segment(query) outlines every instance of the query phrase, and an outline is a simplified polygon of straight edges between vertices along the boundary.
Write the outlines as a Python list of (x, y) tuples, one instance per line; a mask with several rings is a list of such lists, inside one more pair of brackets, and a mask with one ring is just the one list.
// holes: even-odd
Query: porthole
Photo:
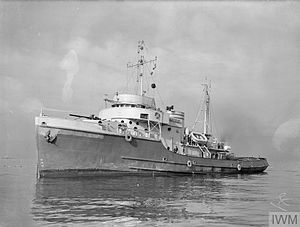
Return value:
[(129, 121), (129, 124), (132, 124), (132, 121)]
[(136, 125), (139, 125), (139, 122), (136, 122)]
[(171, 131), (171, 127), (170, 128), (169, 126), (168, 131)]

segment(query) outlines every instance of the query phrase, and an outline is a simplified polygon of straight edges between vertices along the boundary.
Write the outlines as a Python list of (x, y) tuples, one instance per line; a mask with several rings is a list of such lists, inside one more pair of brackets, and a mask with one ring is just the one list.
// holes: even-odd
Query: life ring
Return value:
[(187, 162), (187, 165), (190, 169), (192, 167), (192, 163), (189, 159)]
[(131, 142), (132, 140), (132, 136), (128, 131), (125, 135), (125, 139), (127, 142)]
[(239, 163), (237, 166), (237, 170), (240, 171), (241, 171), (241, 165)]

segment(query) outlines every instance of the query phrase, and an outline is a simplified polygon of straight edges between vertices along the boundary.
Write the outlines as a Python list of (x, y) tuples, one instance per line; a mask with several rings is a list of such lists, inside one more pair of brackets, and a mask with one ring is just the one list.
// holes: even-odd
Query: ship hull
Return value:
[[(254, 173), (263, 172), (268, 166), (266, 159), (260, 158), (237, 158), (228, 160), (224, 159), (212, 159), (178, 154), (168, 150), (164, 147), (161, 141), (152, 139), (133, 137), (131, 141), (127, 141), (123, 135), (116, 134), (93, 130), (73, 127), (60, 127), (45, 123), (44, 125), (36, 124), (36, 136), (38, 152), (38, 173), (39, 177), (62, 177), (85, 176), (113, 175), (132, 174), (159, 175), (182, 174), (232, 173)], [(55, 134), (50, 140), (47, 136)]]

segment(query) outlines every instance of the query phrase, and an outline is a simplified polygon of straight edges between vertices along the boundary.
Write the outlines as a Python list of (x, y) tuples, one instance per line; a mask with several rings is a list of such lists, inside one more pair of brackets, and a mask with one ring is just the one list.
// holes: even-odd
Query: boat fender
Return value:
[(126, 132), (125, 137), (125, 139), (127, 142), (131, 142), (132, 140), (132, 134), (131, 136), (130, 132)]
[(192, 167), (192, 163), (189, 159), (187, 162), (187, 165), (190, 169)]
[(240, 171), (241, 171), (241, 165), (239, 163), (237, 166), (237, 170)]

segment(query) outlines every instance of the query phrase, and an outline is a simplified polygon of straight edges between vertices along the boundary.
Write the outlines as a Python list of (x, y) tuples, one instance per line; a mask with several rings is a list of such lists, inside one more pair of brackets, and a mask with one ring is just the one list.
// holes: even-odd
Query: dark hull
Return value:
[[(160, 141), (141, 138), (134, 138), (128, 143), (123, 136), (119, 135), (73, 130), (55, 128), (50, 128), (46, 126), (37, 126), (38, 167), (38, 173), (40, 177), (61, 177), (84, 176), (114, 175), (129, 174), (161, 175), (186, 174), (233, 173), (256, 173), (263, 172), (268, 166), (266, 159), (260, 158), (236, 158), (231, 160), (219, 159), (211, 159), (177, 154), (166, 149)], [(59, 130), (54, 141), (48, 142), (44, 135), (44, 130)], [(193, 165), (188, 165), (189, 161)]]
[(39, 170), (40, 177), (54, 178), (59, 177), (82, 177), (105, 176), (124, 176), (133, 175), (156, 176), (170, 176), (183, 175), (216, 174), (254, 174), (263, 172), (267, 167), (259, 167), (257, 168), (253, 168), (245, 170), (237, 171), (227, 171), (225, 170), (216, 172), (212, 171), (192, 172), (177, 172), (158, 170), (151, 170), (129, 171), (118, 171), (106, 169), (74, 169), (54, 170)]

